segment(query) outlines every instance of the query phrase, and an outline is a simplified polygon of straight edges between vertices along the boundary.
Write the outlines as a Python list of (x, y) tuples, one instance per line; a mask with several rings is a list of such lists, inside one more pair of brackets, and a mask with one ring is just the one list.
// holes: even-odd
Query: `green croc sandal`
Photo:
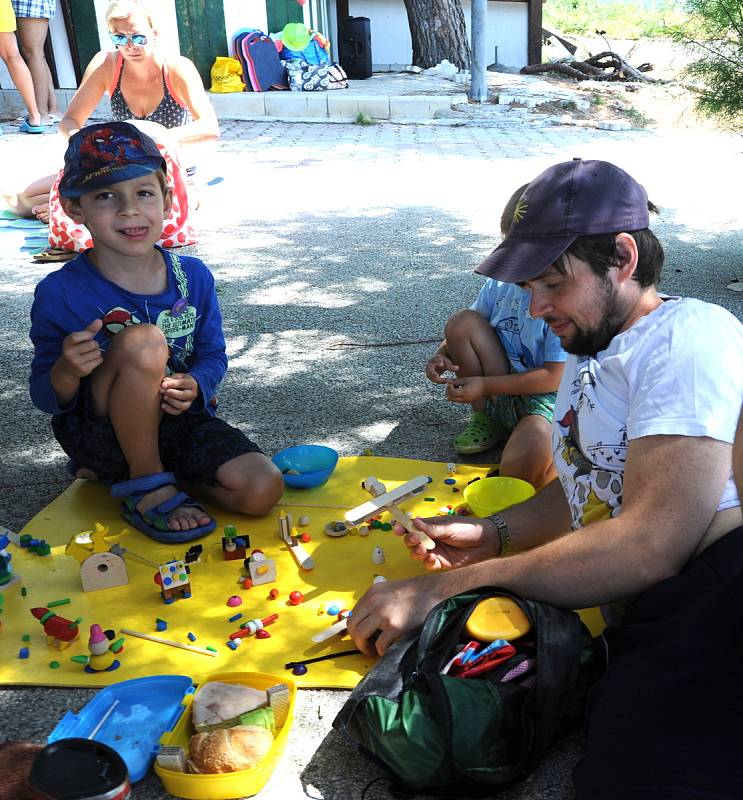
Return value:
[(470, 420), (464, 430), (454, 439), (454, 450), (461, 454), (472, 454), (482, 452), (492, 448), (498, 440), (496, 423), (491, 420), (485, 412), (473, 412)]

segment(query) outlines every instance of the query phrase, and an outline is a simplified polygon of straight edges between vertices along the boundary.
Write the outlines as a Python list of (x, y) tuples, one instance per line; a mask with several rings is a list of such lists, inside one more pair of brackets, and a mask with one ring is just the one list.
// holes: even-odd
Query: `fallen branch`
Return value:
[(646, 77), (643, 73), (652, 69), (652, 65), (646, 63), (637, 68), (631, 65), (615, 52), (605, 50), (582, 61), (574, 60), (564, 60), (542, 64), (527, 65), (519, 71), (523, 74), (539, 74), (549, 72), (555, 72), (577, 80), (616, 81), (628, 81), (657, 82), (653, 79)]

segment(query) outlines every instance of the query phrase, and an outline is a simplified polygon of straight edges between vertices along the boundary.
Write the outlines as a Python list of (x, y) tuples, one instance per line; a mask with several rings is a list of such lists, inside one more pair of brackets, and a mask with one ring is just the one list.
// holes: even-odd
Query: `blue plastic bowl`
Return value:
[[(285, 485), (295, 488), (308, 488), (320, 486), (326, 482), (334, 470), (338, 460), (338, 453), (330, 447), (319, 445), (297, 445), (281, 451), (272, 457), (272, 461), (282, 473)], [(289, 474), (289, 470), (300, 474)]]

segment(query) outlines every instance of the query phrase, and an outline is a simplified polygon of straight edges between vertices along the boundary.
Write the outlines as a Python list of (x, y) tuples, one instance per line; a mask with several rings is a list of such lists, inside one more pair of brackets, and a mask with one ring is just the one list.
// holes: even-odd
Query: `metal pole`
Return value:
[(487, 101), (486, 61), (487, 5), (487, 0), (471, 0), (471, 45), (472, 55), (470, 100), (481, 103)]

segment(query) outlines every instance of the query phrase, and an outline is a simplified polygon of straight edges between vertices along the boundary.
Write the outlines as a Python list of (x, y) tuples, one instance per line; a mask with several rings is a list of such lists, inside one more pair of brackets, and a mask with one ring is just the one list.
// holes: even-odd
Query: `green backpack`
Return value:
[[(585, 696), (602, 669), (602, 651), (576, 613), (529, 601), (494, 587), (484, 587), (449, 598), (432, 609), (423, 626), (393, 645), (355, 688), (334, 721), (333, 727), (392, 776), (399, 788), (432, 794), (482, 796), (504, 790), (534, 769), (544, 753), (557, 738), (582, 721)], [(518, 650), (506, 662), (476, 678), (462, 678), (440, 673), (455, 652), (470, 613), (481, 600), (494, 596), (510, 597), (524, 612), (532, 625), (530, 633), (512, 643)], [(520, 679), (508, 679), (518, 673)]]

